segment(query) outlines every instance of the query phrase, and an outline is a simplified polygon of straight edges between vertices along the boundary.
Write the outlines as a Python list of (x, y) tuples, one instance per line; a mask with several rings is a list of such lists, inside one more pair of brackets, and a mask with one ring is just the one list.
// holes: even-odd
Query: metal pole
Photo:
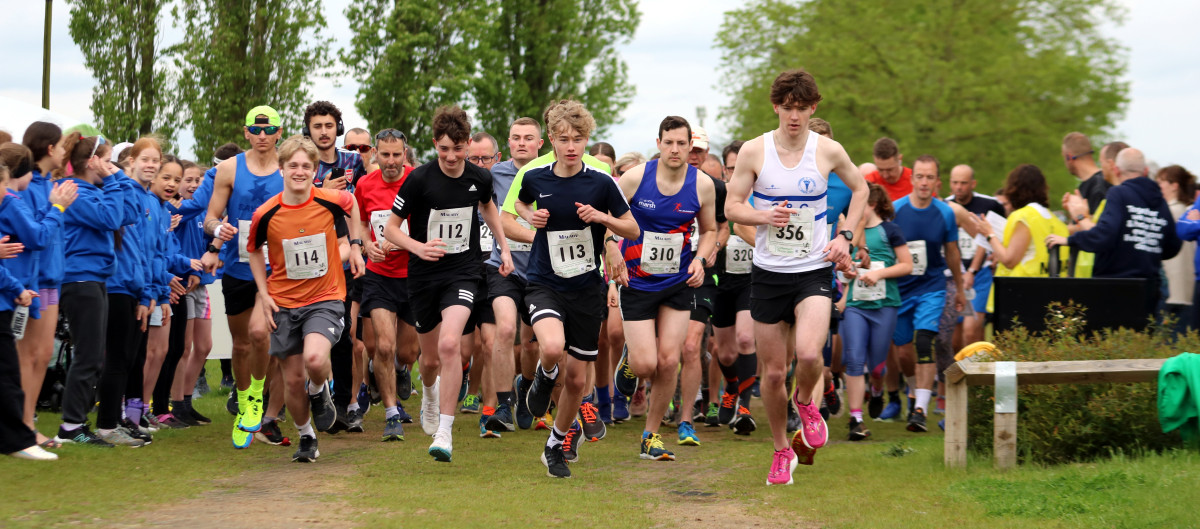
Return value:
[(50, 63), (51, 41), (52, 0), (46, 0), (44, 31), (43, 56), (42, 95), (42, 107), (48, 109), (50, 105), (49, 87), (50, 83)]

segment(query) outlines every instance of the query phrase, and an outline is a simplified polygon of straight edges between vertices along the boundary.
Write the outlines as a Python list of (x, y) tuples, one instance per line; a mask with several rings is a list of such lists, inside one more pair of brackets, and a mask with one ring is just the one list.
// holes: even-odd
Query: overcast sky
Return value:
[[(642, 0), (642, 22), (632, 42), (619, 47), (638, 92), (619, 124), (611, 128), (607, 139), (620, 152), (652, 150), (658, 122), (667, 114), (681, 115), (696, 123), (697, 106), (707, 108), (706, 125), (716, 147), (723, 146), (729, 139), (718, 113), (729, 97), (717, 88), (719, 53), (714, 47), (724, 11), (739, 6), (741, 2), (710, 0)], [(1130, 50), (1128, 78), (1132, 81), (1130, 102), (1124, 119), (1116, 125), (1116, 136), (1145, 151), (1150, 158), (1162, 165), (1180, 163), (1194, 172), (1200, 171), (1200, 149), (1192, 148), (1200, 118), (1200, 99), (1195, 95), (1200, 84), (1200, 63), (1193, 54), (1200, 49), (1200, 32), (1194, 31), (1194, 21), (1200, 19), (1200, 3), (1193, 0), (1123, 1), (1130, 11), (1126, 25), (1109, 30)], [(44, 2), (9, 2), (0, 25), (0, 57), (8, 75), (0, 76), (0, 95), (36, 104), (40, 103), (41, 46)], [(52, 52), (51, 110), (88, 121), (93, 80), (84, 66), (81, 53), (68, 34), (68, 9), (65, 0), (54, 0)], [(344, 110), (347, 127), (365, 124), (353, 107), (357, 83), (347, 82), (336, 88), (330, 79), (319, 79), (311, 91), (314, 99), (328, 99)], [(329, 28), (344, 28), (349, 24), (342, 12), (349, 0), (335, 0), (324, 2)], [(183, 155), (191, 154), (191, 136), (180, 136)], [(339, 37), (333, 48), (347, 44), (348, 32), (334, 31)], [(167, 40), (178, 34), (168, 28)]]

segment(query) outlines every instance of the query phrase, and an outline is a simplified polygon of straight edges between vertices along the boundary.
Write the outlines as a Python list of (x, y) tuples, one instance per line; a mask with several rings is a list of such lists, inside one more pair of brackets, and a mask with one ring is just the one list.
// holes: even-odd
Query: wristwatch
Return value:
[(211, 243), (207, 245), (206, 252), (209, 253), (219, 253), (220, 249), (216, 247), (212, 244)]
[(702, 265), (704, 268), (708, 268), (709, 266), (705, 257), (700, 257), (699, 259), (702, 264)]
[(1074, 220), (1077, 224), (1088, 217), (1084, 214), (1079, 214), (1074, 217)]
[(839, 235), (843, 236), (847, 241), (852, 241), (854, 237), (854, 235), (853, 231), (849, 230), (841, 230), (843, 231), (839, 231)]
[(363, 241), (360, 239), (351, 239), (349, 242), (350, 245), (357, 245), (361, 247), (363, 246)]

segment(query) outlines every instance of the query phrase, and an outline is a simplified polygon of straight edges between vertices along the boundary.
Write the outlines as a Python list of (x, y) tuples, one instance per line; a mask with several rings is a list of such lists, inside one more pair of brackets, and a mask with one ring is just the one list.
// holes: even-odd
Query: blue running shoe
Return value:
[(614, 421), (612, 417), (612, 409), (613, 407), (611, 403), (606, 404), (602, 403), (597, 405), (601, 421), (606, 425), (613, 424)]
[(630, 418), (630, 413), (628, 405), (628, 399), (623, 395), (618, 393), (613, 395), (611, 417), (613, 422), (618, 424), (622, 423)]
[(887, 422), (893, 420), (900, 415), (901, 407), (899, 403), (895, 401), (889, 401), (882, 412), (876, 420)]
[(404, 408), (401, 403), (397, 402), (397, 407), (399, 412), (398, 416), (402, 423), (412, 424), (413, 419)]
[(939, 428), (943, 431), (945, 431), (945, 419), (942, 419), (937, 423)]
[(526, 382), (521, 375), (517, 374), (514, 382), (514, 386), (517, 390), (516, 416), (516, 424), (520, 429), (527, 430), (533, 426), (534, 417), (530, 412), (526, 402), (526, 398), (532, 381)]
[(356, 399), (359, 405), (359, 409), (358, 411), (360, 415), (365, 415), (369, 410), (371, 406), (371, 400), (367, 384), (366, 383), (362, 383)]
[(678, 445), (695, 446), (699, 446), (700, 443), (691, 422), (685, 421), (680, 423), (678, 430)]

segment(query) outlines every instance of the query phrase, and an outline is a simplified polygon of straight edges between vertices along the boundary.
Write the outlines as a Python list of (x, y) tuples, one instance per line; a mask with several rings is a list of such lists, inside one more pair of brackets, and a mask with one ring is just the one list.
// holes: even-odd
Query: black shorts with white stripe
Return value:
[(430, 332), (442, 322), (442, 310), (452, 306), (462, 306), (472, 311), (480, 289), (479, 277), (461, 277), (448, 280), (444, 279), (436, 281), (421, 281), (411, 276), (408, 278), (409, 302), (413, 312), (414, 324), (419, 334)]
[(536, 335), (539, 320), (550, 318), (559, 320), (563, 326), (567, 354), (580, 360), (595, 361), (598, 353), (598, 337), (606, 309), (606, 286), (602, 283), (582, 289), (565, 291), (556, 290), (540, 284), (530, 283), (525, 291), (525, 302)]

